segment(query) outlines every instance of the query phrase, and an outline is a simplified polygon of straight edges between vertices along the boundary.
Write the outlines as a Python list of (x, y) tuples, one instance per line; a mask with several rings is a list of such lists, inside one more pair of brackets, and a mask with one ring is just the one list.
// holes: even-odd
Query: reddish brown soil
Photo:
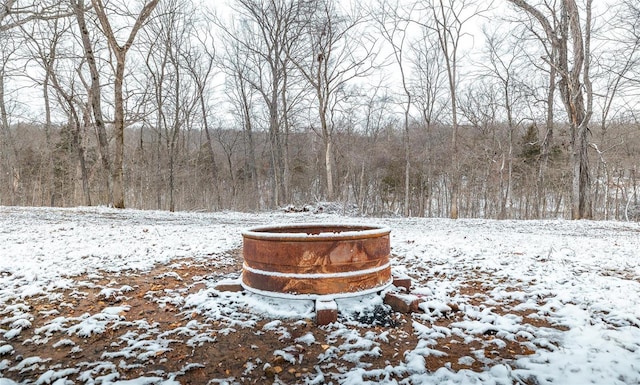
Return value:
[[(120, 314), (127, 320), (146, 319), (149, 323), (156, 322), (161, 332), (184, 326), (191, 318), (211, 325), (210, 335), (215, 341), (192, 347), (186, 344), (189, 336), (175, 334), (168, 350), (160, 351), (142, 367), (135, 367), (135, 359), (115, 358), (116, 364), (130, 364), (130, 368), (119, 370), (121, 380), (145, 375), (152, 376), (160, 370), (166, 373), (177, 372), (190, 363), (198, 363), (174, 379), (184, 384), (205, 384), (212, 378), (232, 378), (239, 383), (254, 384), (272, 382), (277, 376), (282, 383), (300, 383), (301, 378), (314, 375), (317, 367), (332, 367), (330, 362), (319, 362), (318, 357), (330, 347), (344, 343), (338, 340), (332, 344), (326, 342), (333, 326), (317, 327), (312, 320), (283, 320), (282, 325), (290, 331), (290, 337), (285, 338), (274, 332), (257, 333), (270, 319), (261, 320), (252, 328), (240, 329), (228, 334), (220, 333), (215, 323), (196, 313), (188, 314), (169, 304), (161, 307), (150, 294), (173, 289), (182, 293), (194, 293), (204, 288), (204, 278), (240, 272), (240, 261), (232, 265), (220, 267), (198, 260), (182, 260), (169, 266), (158, 266), (147, 273), (123, 272), (116, 274), (102, 273), (102, 278), (75, 277), (76, 282), (89, 282), (97, 286), (120, 287), (127, 284), (133, 288), (124, 298), (104, 298), (99, 295), (100, 288), (80, 285), (74, 290), (59, 291), (60, 300), (52, 303), (36, 298), (28, 299), (34, 319), (31, 327), (10, 342), (16, 352), (0, 358), (9, 360), (9, 367), (16, 364), (22, 358), (37, 356), (51, 359), (45, 365), (28, 372), (5, 371), (2, 375), (17, 381), (35, 380), (50, 367), (58, 364), (64, 368), (78, 367), (87, 362), (103, 361), (102, 353), (117, 351), (122, 337), (129, 330), (108, 328), (104, 333), (85, 338), (63, 335), (54, 336), (46, 344), (36, 344), (32, 341), (36, 329), (43, 326), (54, 317), (78, 317), (85, 313), (96, 314), (106, 307), (128, 305), (129, 310)], [(441, 338), (435, 348), (448, 354), (442, 357), (429, 356), (425, 358), (427, 369), (433, 371), (445, 366), (454, 371), (462, 369), (481, 371), (486, 369), (487, 364), (476, 360), (471, 365), (459, 364), (459, 357), (472, 356), (476, 350), (484, 349), (485, 356), (497, 364), (532, 354), (530, 342), (525, 340), (509, 341), (502, 348), (491, 342), (498, 337), (489, 331), (468, 344), (456, 335)], [(389, 316), (394, 326), (369, 325), (347, 326), (379, 334), (389, 330), (388, 342), (380, 342), (381, 356), (362, 359), (378, 368), (397, 365), (405, 360), (405, 353), (415, 349), (418, 341), (413, 331), (414, 315), (394, 313)], [(469, 298), (467, 304), (482, 307), (489, 298), (489, 288), (480, 280), (472, 280), (458, 292)], [(558, 328), (539, 317), (529, 317), (534, 311), (518, 312), (512, 309), (518, 303), (507, 303), (497, 307), (492, 304), (493, 312), (500, 314), (512, 314), (522, 317), (522, 323), (537, 327)], [(275, 350), (294, 345), (300, 362), (293, 364), (273, 354)], [(439, 318), (436, 324), (445, 327), (463, 319), (464, 314), (452, 305), (453, 310), (444, 317)], [(69, 346), (53, 347), (54, 343), (64, 338), (70, 339), (83, 350), (74, 353)], [(310, 332), (314, 335), (316, 344), (295, 344), (295, 339)], [(348, 370), (351, 364), (340, 360), (338, 366)], [(53, 315), (49, 311), (55, 309), (60, 313)]]

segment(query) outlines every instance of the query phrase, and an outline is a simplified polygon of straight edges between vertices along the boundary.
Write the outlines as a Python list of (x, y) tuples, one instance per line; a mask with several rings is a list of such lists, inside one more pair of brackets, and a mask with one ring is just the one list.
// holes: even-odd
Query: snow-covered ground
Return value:
[[(55, 308), (38, 312), (31, 303), (36, 300), (59, 304), (62, 290), (72, 291), (91, 286), (86, 277), (107, 277), (133, 271), (143, 271), (184, 260), (225, 259), (242, 245), (241, 230), (258, 225), (307, 222), (379, 223), (390, 227), (394, 270), (412, 277), (414, 293), (424, 299), (420, 312), (406, 316), (416, 344), (400, 350), (396, 360), (376, 360), (400, 333), (393, 328), (369, 328), (347, 314), (334, 324), (321, 327), (325, 340), (321, 341), (310, 332), (272, 349), (282, 363), (311, 361), (315, 370), (296, 377), (299, 384), (640, 384), (640, 223), (551, 220), (533, 221), (458, 220), (411, 218), (362, 218), (310, 213), (175, 213), (86, 207), (70, 209), (0, 207), (0, 385), (23, 383), (46, 384), (177, 384), (185, 370), (212, 363), (191, 363), (178, 372), (155, 370), (153, 375), (123, 378), (118, 371), (125, 357), (144, 362), (170, 349), (167, 333), (155, 336), (153, 342), (138, 332), (142, 321), (130, 314), (126, 304), (106, 306), (79, 317), (63, 319)], [(189, 292), (167, 292), (154, 300), (203, 317), (173, 332), (190, 335), (194, 349), (208, 342), (209, 326), (215, 324), (228, 334), (242, 328), (255, 329), (255, 333), (277, 333), (284, 342), (292, 326), (313, 312), (313, 304), (305, 301), (265, 301), (252, 294), (216, 292), (216, 276), (200, 277), (201, 286)], [(100, 362), (84, 362), (80, 368), (44, 355), (18, 356), (16, 343), (27, 330), (34, 335), (26, 343), (82, 349), (69, 338), (89, 338), (115, 328), (132, 328), (123, 347), (102, 354)], [(261, 383), (260, 378), (276, 383), (285, 383), (277, 374), (265, 377), (269, 364), (247, 356), (245, 378), (210, 378), (209, 383)], [(429, 367), (430, 358), (448, 356), (442, 342), (453, 338), (475, 348), (452, 364), (436, 368)], [(338, 307), (363, 314), (381, 306), (380, 296), (341, 300)], [(498, 352), (515, 341), (529, 352), (507, 359), (491, 355), (493, 345)], [(125, 296), (133, 287), (100, 287), (101, 297)], [(322, 353), (316, 357), (294, 353), (295, 347), (321, 345)], [(46, 316), (45, 325), (35, 328), (34, 318)], [(470, 283), (479, 284), (482, 295), (469, 291)], [(449, 322), (453, 305), (456, 318)]]

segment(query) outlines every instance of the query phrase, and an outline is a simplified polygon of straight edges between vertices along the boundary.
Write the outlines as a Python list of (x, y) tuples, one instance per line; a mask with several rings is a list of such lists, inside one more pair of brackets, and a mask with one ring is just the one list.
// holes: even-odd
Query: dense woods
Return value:
[(373, 0), (362, 2), (331, 0), (230, 0), (226, 3), (191, 0), (41, 0), (6, 0), (0, 10), (0, 205), (41, 206), (112, 205), (116, 207), (169, 210), (259, 210), (281, 208), (299, 209), (323, 201), (363, 215), (385, 215), (499, 218), (640, 219), (640, 8), (635, 0), (619, 0), (605, 3), (588, 0), (513, 0), (492, 2), (469, 0)]

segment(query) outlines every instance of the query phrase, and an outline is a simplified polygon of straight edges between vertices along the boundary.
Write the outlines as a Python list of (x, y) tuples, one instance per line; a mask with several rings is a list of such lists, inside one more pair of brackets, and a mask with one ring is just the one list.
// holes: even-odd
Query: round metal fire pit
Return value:
[(391, 284), (392, 280), (390, 263), (390, 228), (381, 226), (308, 224), (293, 224), (295, 225), (257, 227), (243, 231), (243, 251), (244, 263), (242, 277), (242, 285), (246, 290), (260, 294), (281, 297), (308, 298), (312, 299), (356, 296), (379, 291)]

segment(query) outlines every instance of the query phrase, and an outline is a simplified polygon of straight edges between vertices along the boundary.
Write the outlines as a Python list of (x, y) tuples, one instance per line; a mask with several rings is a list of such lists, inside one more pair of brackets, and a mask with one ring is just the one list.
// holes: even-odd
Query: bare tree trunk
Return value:
[(318, 108), (321, 127), (321, 134), (325, 150), (324, 159), (326, 182), (327, 191), (326, 192), (326, 199), (330, 201), (333, 199), (334, 195), (333, 172), (332, 163), (333, 154), (332, 141), (332, 134), (333, 127), (328, 127), (327, 114), (328, 106), (326, 105), (328, 102), (328, 96), (324, 90), (327, 86), (324, 81), (323, 77), (322, 62), (322, 58), (319, 58), (317, 77), (317, 83), (316, 91), (319, 103)]
[(333, 174), (332, 160), (333, 154), (333, 145), (330, 137), (324, 137), (325, 147), (325, 169), (327, 181), (327, 198), (329, 201), (333, 200), (334, 195)]
[(13, 160), (15, 157), (15, 148), (9, 124), (8, 112), (6, 106), (4, 80), (4, 70), (0, 70), (0, 123), (2, 126), (0, 132), (0, 150), (2, 158), (0, 161), (2, 162), (2, 174), (7, 177), (7, 181), (10, 192), (10, 202), (12, 205), (16, 205), (17, 187), (16, 172), (14, 163), (10, 154), (14, 154)]
[[(51, 116), (51, 107), (49, 91), (50, 72), (45, 70), (45, 77), (43, 83), (43, 96), (45, 112), (45, 130), (46, 146), (48, 150), (48, 160), (51, 168), (49, 172), (49, 185), (50, 191), (49, 193), (48, 204), (54, 207), (56, 190), (55, 177), (55, 171), (54, 173), (55, 166), (51, 140), (51, 129), (52, 125)], [(42, 201), (44, 205), (44, 196)], [(43, 188), (43, 192), (47, 190)]]
[(221, 198), (218, 183), (218, 169), (215, 158), (215, 154), (211, 138), (209, 122), (205, 97), (205, 84), (213, 66), (214, 55), (207, 52), (208, 66), (207, 64), (205, 74), (199, 73), (196, 68), (188, 63), (193, 79), (196, 83), (197, 91), (197, 98), (200, 106), (200, 110), (207, 142), (207, 150), (208, 150), (211, 163), (211, 184), (214, 191), (216, 206), (217, 210), (221, 208)]
[[(155, 187), (156, 197), (156, 208), (159, 210), (163, 208), (162, 201), (163, 195), (162, 191), (164, 190), (160, 186), (164, 184), (163, 182), (162, 161), (162, 153), (161, 149), (162, 137), (162, 132), (160, 128), (156, 131), (158, 132), (156, 146), (155, 150), (156, 154), (156, 170), (155, 168), (156, 176), (156, 183)], [(160, 112), (157, 113), (160, 115)]]
[(84, 49), (84, 53), (90, 71), (91, 79), (91, 83), (89, 93), (89, 102), (91, 106), (98, 140), (100, 156), (105, 175), (105, 183), (107, 191), (109, 203), (114, 203), (111, 179), (112, 175), (108, 142), (104, 118), (102, 113), (101, 100), (102, 95), (101, 88), (100, 77), (96, 62), (94, 53), (85, 19), (85, 9), (84, 0), (71, 0), (80, 32)]
[(113, 169), (113, 206), (117, 208), (125, 208), (124, 159), (124, 128), (125, 124), (124, 117), (124, 101), (123, 86), (125, 70), (125, 61), (127, 52), (131, 47), (137, 34), (151, 14), (151, 13), (160, 0), (150, 0), (144, 6), (137, 17), (135, 23), (131, 29), (126, 41), (123, 45), (119, 44), (112, 28), (111, 24), (105, 11), (103, 0), (91, 0), (108, 43), (116, 59), (116, 67), (114, 83), (114, 129), (115, 149)]
[(272, 206), (277, 207), (281, 204), (282, 178), (281, 166), (282, 162), (281, 155), (280, 129), (277, 117), (276, 108), (272, 113), (270, 127), (270, 133), (269, 137), (270, 139), (271, 169), (273, 181), (272, 192)]
[(283, 171), (282, 175), (283, 183), (284, 202), (291, 202), (291, 183), (289, 151), (290, 118), (289, 113), (289, 105), (287, 96), (288, 84), (288, 75), (286, 71), (283, 74), (283, 82), (281, 96), (283, 124), (283, 140), (282, 147)]
[(454, 67), (448, 63), (447, 65), (449, 76), (449, 86), (451, 102), (452, 123), (451, 144), (452, 169), (451, 180), (450, 214), (450, 219), (457, 219), (459, 215), (459, 209), (458, 205), (459, 201), (460, 165), (458, 146), (458, 130), (457, 107), (456, 84), (455, 78), (456, 76)]
[[(74, 111), (74, 119), (76, 119), (75, 125), (74, 136), (74, 144), (75, 144), (79, 162), (81, 171), (82, 186), (85, 203), (86, 205), (91, 206), (91, 197), (90, 192), (88, 170), (87, 171), (85, 151), (82, 139), (82, 126), (88, 124), (88, 119), (84, 119), (81, 121), (79, 116)], [(87, 118), (86, 114), (83, 115)]]
[[(410, 202), (411, 204), (410, 195), (410, 176), (411, 168), (410, 155), (409, 150), (410, 152), (409, 138), (407, 137), (404, 142), (405, 161), (404, 180), (404, 208), (403, 213), (405, 217), (409, 217), (411, 215), (411, 211)], [(405, 134), (407, 136), (409, 135)]]
[(565, 6), (567, 10), (573, 50), (573, 69), (569, 80), (566, 84), (565, 102), (570, 113), (570, 123), (572, 127), (572, 160), (573, 166), (572, 193), (572, 219), (592, 218), (592, 207), (590, 187), (591, 185), (588, 160), (588, 142), (589, 124), (592, 112), (592, 92), (589, 74), (590, 51), (591, 15), (591, 0), (587, 0), (584, 37), (580, 22), (579, 11), (575, 0), (565, 0)]
[(582, 30), (578, 5), (574, 0), (562, 0), (561, 4), (560, 15), (552, 15), (554, 22), (559, 23), (557, 27), (548, 20), (540, 10), (532, 6), (525, 0), (507, 0), (537, 20), (544, 31), (547, 38), (554, 50), (558, 53), (557, 57), (547, 58), (556, 67), (560, 77), (559, 88), (568, 118), (571, 132), (571, 163), (572, 173), (571, 196), (571, 219), (592, 218), (591, 187), (587, 152), (588, 146), (589, 123), (591, 118), (593, 93), (591, 87), (589, 68), (590, 58), (591, 14), (591, 6), (592, 0), (586, 0), (585, 31)]
[[(10, 125), (9, 113), (7, 109), (7, 105), (5, 84), (7, 77), (8, 65), (14, 59), (14, 55), (17, 49), (17, 44), (10, 41), (12, 36), (2, 36), (9, 34), (2, 33), (2, 29), (0, 29), (0, 44), (4, 44), (0, 57), (0, 153), (2, 170), (0, 170), (6, 177), (9, 190), (10, 202), (13, 205), (18, 204), (18, 200), (21, 188), (20, 171), (18, 167), (18, 162), (19, 156), (13, 136)], [(0, 23), (5, 15), (9, 13), (9, 7), (4, 12), (0, 13)], [(11, 8), (11, 3), (6, 5)]]
[(248, 100), (243, 88), (242, 90), (242, 108), (244, 119), (243, 129), (247, 142), (248, 151), (247, 156), (248, 157), (247, 166), (249, 170), (249, 174), (251, 179), (251, 184), (253, 191), (254, 201), (256, 209), (260, 208), (260, 203), (259, 184), (256, 163), (256, 148), (254, 139), (252, 119), (249, 108)]
[[(604, 153), (600, 150), (596, 144), (592, 144), (591, 146), (597, 153), (599, 157), (600, 161), (597, 171), (596, 176), (599, 180), (600, 171), (600, 164), (603, 171), (604, 184), (603, 193), (603, 218), (601, 219), (608, 220), (609, 218), (609, 187), (611, 183), (611, 179), (610, 174), (608, 168), (607, 162), (604, 157)], [(599, 189), (597, 184), (596, 189), (594, 196), (594, 203), (597, 204)], [(604, 137), (604, 131), (603, 130), (602, 135)], [(603, 137), (602, 142), (605, 142)]]
[(173, 59), (169, 59), (173, 62), (175, 72), (174, 73), (174, 85), (175, 89), (174, 100), (174, 113), (171, 136), (169, 148), (169, 185), (170, 197), (169, 212), (175, 212), (175, 161), (177, 149), (179, 145), (178, 140), (181, 127), (180, 118), (180, 112), (181, 104), (186, 103), (181, 100), (181, 96), (180, 92), (181, 82), (180, 69)]
[(174, 169), (175, 159), (175, 143), (171, 142), (169, 150), (169, 211), (174, 213), (175, 209), (175, 197), (174, 199), (175, 191), (175, 184), (174, 177), (175, 173)]
[[(547, 211), (547, 203), (546, 174), (549, 164), (551, 149), (553, 146), (554, 124), (554, 104), (556, 84), (556, 67), (552, 63), (549, 67), (549, 84), (547, 92), (547, 107), (545, 135), (542, 141), (541, 148), (541, 158), (539, 163), (537, 185), (537, 193), (538, 201), (536, 207), (536, 217), (541, 218), (546, 217)], [(552, 56), (551, 61), (555, 61), (555, 48), (552, 47)]]
[(358, 208), (360, 213), (363, 214), (365, 213), (365, 209), (366, 195), (367, 189), (365, 185), (365, 162), (363, 159), (359, 176), (358, 203)]
[(125, 63), (125, 56), (116, 54), (116, 69), (114, 87), (114, 136), (115, 148), (113, 174), (113, 206), (116, 208), (125, 208), (124, 175), (124, 106), (123, 86)]
[[(458, 140), (458, 132), (459, 126), (457, 112), (457, 75), (458, 65), (457, 58), (460, 40), (463, 35), (464, 24), (469, 21), (470, 17), (462, 17), (462, 13), (472, 4), (465, 1), (439, 0), (432, 6), (433, 24), (430, 28), (436, 33), (441, 51), (445, 62), (448, 82), (451, 112), (452, 128), (450, 150), (451, 161), (450, 184), (451, 193), (450, 198), (450, 218), (457, 219), (459, 215), (459, 193), (461, 178), (461, 170)], [(481, 11), (476, 9), (472, 16), (477, 15)]]
[(208, 120), (206, 116), (206, 109), (203, 96), (199, 96), (200, 100), (203, 117), (203, 121), (207, 142), (207, 148), (209, 155), (211, 159), (211, 183), (214, 190), (216, 204), (216, 208), (220, 209), (222, 205), (220, 193), (218, 185), (218, 173), (217, 171), (218, 167), (215, 160), (215, 153), (209, 130)]

